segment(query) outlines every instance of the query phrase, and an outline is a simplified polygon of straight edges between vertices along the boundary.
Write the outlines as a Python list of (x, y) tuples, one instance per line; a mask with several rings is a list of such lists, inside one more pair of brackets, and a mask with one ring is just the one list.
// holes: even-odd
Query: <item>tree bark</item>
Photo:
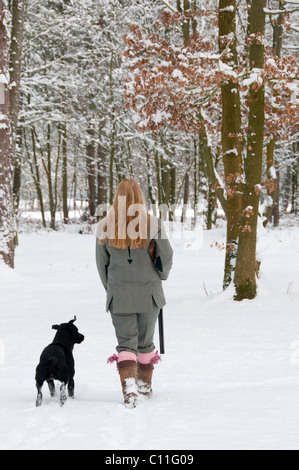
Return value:
[(53, 189), (52, 168), (52, 164), (51, 157), (52, 159), (51, 150), (51, 125), (52, 124), (48, 123), (47, 128), (47, 141), (46, 145), (47, 151), (47, 164), (44, 163), (44, 168), (46, 172), (48, 184), (49, 199), (50, 217), (50, 227), (52, 230), (56, 230), (56, 205), (57, 199), (55, 196), (56, 190), (55, 192), (56, 181), (56, 177), (54, 183), (54, 188)]
[(298, 184), (299, 162), (299, 157), (298, 153), (299, 149), (299, 142), (294, 142), (293, 147), (294, 159), (292, 167), (292, 187), (291, 208), (291, 213), (297, 215), (298, 211)]
[[(169, 191), (169, 205), (173, 207), (175, 207), (174, 206), (176, 202), (176, 167), (172, 164), (169, 170), (169, 181), (170, 179), (169, 186), (170, 186)], [(173, 222), (175, 218), (175, 214), (173, 210), (172, 209), (170, 212), (169, 210), (169, 220)]]
[(67, 127), (66, 123), (64, 123), (60, 125), (60, 129), (62, 142), (62, 195), (63, 207), (64, 223), (68, 223), (69, 214), (68, 205), (68, 183), (67, 160)]
[[(279, 196), (280, 190), (279, 186), (280, 182), (278, 171), (273, 171), (272, 168), (275, 169), (275, 148), (277, 140), (275, 136), (272, 136), (267, 147), (267, 157), (268, 187), (268, 195), (272, 200), (272, 204), (266, 208), (264, 227), (274, 218), (274, 224), (277, 228), (279, 224), (280, 213), (279, 206)], [(273, 30), (273, 52), (279, 57), (281, 57), (283, 33), (283, 20), (285, 5), (284, 1), (278, 1), (278, 8), (281, 12), (272, 24)]]
[[(249, 95), (249, 126), (248, 131), (247, 154), (245, 162), (245, 175), (246, 181), (244, 186), (243, 209), (240, 227), (240, 232), (236, 266), (235, 274), (236, 300), (251, 299), (255, 298), (257, 293), (256, 274), (256, 260), (257, 226), (260, 195), (260, 188), (262, 177), (263, 147), (264, 139), (265, 109), (265, 94), (264, 85), (254, 83), (250, 86)], [(248, 26), (250, 43), (249, 50), (250, 69), (263, 69), (264, 63), (264, 52), (265, 18), (264, 8), (266, 7), (266, 0), (249, 0), (249, 24)]]
[(31, 130), (32, 144), (32, 148), (33, 164), (31, 160), (31, 157), (26, 138), (26, 132), (24, 127), (23, 131), (24, 137), (24, 145), (26, 150), (27, 156), (27, 160), (29, 164), (32, 176), (35, 186), (38, 199), (40, 205), (40, 209), (42, 218), (43, 227), (47, 228), (46, 227), (46, 223), (44, 207), (43, 197), (41, 185), (40, 171), (37, 159), (35, 139), (35, 132), (33, 127)]
[(280, 171), (278, 170), (276, 170), (276, 175), (277, 187), (275, 197), (275, 202), (273, 210), (273, 223), (274, 227), (278, 227), (280, 222)]
[(156, 175), (158, 194), (158, 205), (160, 206), (162, 203), (162, 187), (161, 176), (160, 161), (160, 157), (158, 151), (155, 151), (155, 159)]
[[(243, 176), (242, 149), (241, 130), (241, 103), (238, 83), (234, 83), (232, 79), (228, 79), (221, 87), (222, 103), (222, 147), (225, 177), (227, 200), (226, 208), (227, 224), (226, 255), (223, 286), (225, 290), (232, 282), (235, 265), (239, 232), (239, 224), (241, 216), (242, 208)], [(222, 61), (234, 68), (237, 66), (236, 15), (236, 0), (219, 0), (219, 49), (222, 54), (227, 47), (227, 51), (222, 57)]]
[(165, 158), (161, 156), (161, 166), (160, 164), (161, 171), (162, 191), (162, 200), (163, 204), (169, 204), (170, 184), (169, 172), (168, 163)]
[(194, 195), (194, 225), (195, 227), (197, 222), (198, 202), (198, 164), (199, 166), (198, 156), (197, 143), (195, 138), (193, 138), (194, 144), (194, 162), (193, 175)]
[(199, 135), (199, 151), (202, 157), (203, 163), (203, 167), (206, 177), (209, 182), (214, 187), (216, 195), (218, 199), (225, 214), (227, 213), (227, 199), (220, 181), (217, 174), (214, 162), (212, 151), (208, 143), (208, 139), (206, 131), (203, 129)]
[(94, 129), (91, 124), (88, 130), (89, 140), (86, 150), (86, 159), (88, 179), (89, 189), (89, 207), (90, 217), (94, 217), (96, 213), (96, 201), (97, 197), (96, 192), (96, 185), (95, 162), (95, 157), (94, 134)]
[(211, 183), (208, 183), (207, 204), (207, 230), (212, 230), (213, 224), (215, 221), (216, 199), (215, 189)]
[[(106, 154), (105, 150), (101, 144), (99, 142), (97, 152), (97, 162), (98, 166), (97, 171), (98, 171), (97, 176), (97, 183), (98, 189), (97, 200), (97, 204), (99, 205), (107, 203), (107, 177), (106, 158)], [(101, 129), (100, 127), (100, 131), (101, 133)]]
[(155, 214), (156, 206), (156, 202), (154, 194), (153, 172), (153, 160), (151, 157), (151, 151), (146, 144), (145, 142), (144, 144), (144, 148), (146, 156), (147, 169), (147, 173), (148, 193), (148, 197), (151, 208), (153, 208), (154, 212), (154, 216)]
[[(184, 186), (183, 205), (183, 207), (181, 217), (181, 223), (185, 222), (186, 218), (186, 214), (187, 206), (189, 201), (190, 187), (190, 183), (189, 170), (187, 170), (185, 177)], [(187, 159), (187, 166), (189, 166), (189, 159)]]
[(10, 90), (10, 108), (11, 130), (11, 153), (14, 166), (13, 189), (15, 210), (18, 208), (20, 195), (21, 183), (21, 162), (18, 153), (18, 147), (17, 143), (18, 139), (17, 129), (18, 123), (20, 93), (20, 82), (22, 59), (23, 31), (24, 27), (24, 18), (25, 0), (12, 0), (11, 5), (12, 21), (12, 25), (10, 49), (10, 63), (9, 67), (10, 73), (10, 83), (12, 84)]
[(268, 223), (272, 221), (273, 212), (276, 200), (276, 196), (278, 188), (277, 185), (277, 173), (275, 169), (274, 156), (276, 140), (276, 137), (272, 137), (270, 141), (267, 146), (267, 187), (268, 201), (272, 200), (271, 204), (266, 204), (264, 215), (265, 219), (263, 223), (264, 227), (266, 227)]
[(11, 149), (10, 105), (9, 96), (9, 39), (5, 16), (5, 12), (8, 6), (4, 0), (0, 0), (0, 86), (1, 90), (0, 95), (0, 184), (0, 257), (9, 267), (14, 268), (14, 256), (15, 252), (14, 231), (14, 221), (13, 198), (12, 185), (13, 187), (12, 174)]
[(116, 112), (114, 100), (113, 79), (114, 54), (113, 49), (111, 52), (110, 69), (110, 97), (111, 115), (110, 117), (111, 121), (110, 144), (110, 154), (109, 177), (110, 180), (109, 184), (110, 188), (109, 189), (109, 202), (112, 207), (114, 199), (114, 171), (116, 148)]
[[(190, 39), (190, 33), (191, 19), (187, 17), (182, 27), (184, 41), (185, 45), (187, 45)], [(183, 12), (181, 11), (186, 11), (190, 10), (190, 1), (188, 0), (178, 0), (177, 3), (177, 5), (178, 11)]]

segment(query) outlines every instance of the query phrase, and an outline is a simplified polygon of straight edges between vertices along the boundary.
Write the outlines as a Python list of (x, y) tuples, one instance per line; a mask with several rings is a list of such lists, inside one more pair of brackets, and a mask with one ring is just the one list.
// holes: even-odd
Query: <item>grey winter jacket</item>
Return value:
[(103, 285), (107, 292), (107, 296), (106, 311), (113, 310), (113, 313), (152, 313), (155, 308), (155, 303), (160, 309), (165, 306), (166, 302), (162, 286), (162, 280), (167, 280), (171, 270), (173, 262), (173, 251), (167, 236), (161, 220), (155, 217), (151, 216), (151, 239), (155, 238), (156, 244), (156, 261), (154, 265), (148, 250), (149, 241), (146, 247), (132, 250), (128, 249), (117, 249), (107, 244), (100, 244), (97, 238), (96, 251), (96, 259), (98, 271)]

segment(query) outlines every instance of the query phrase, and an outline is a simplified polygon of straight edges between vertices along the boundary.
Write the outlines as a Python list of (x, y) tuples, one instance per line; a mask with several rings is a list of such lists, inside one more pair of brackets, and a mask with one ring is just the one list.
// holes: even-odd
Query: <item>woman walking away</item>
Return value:
[(108, 362), (116, 361), (121, 381), (125, 405), (130, 408), (134, 408), (137, 403), (138, 393), (148, 398), (152, 395), (152, 378), (154, 366), (160, 359), (153, 342), (155, 329), (159, 311), (166, 304), (161, 281), (168, 278), (173, 262), (173, 252), (161, 220), (147, 214), (141, 189), (136, 181), (131, 179), (125, 179), (118, 186), (113, 204), (106, 218), (98, 224), (96, 252), (97, 267), (103, 284), (107, 292), (107, 299), (106, 310), (110, 311), (118, 344), (116, 349), (118, 353), (109, 358)]

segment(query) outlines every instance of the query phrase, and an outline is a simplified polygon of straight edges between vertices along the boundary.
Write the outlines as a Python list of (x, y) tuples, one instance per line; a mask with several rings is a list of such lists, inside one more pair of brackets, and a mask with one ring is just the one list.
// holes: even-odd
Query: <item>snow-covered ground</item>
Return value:
[[(150, 401), (140, 401), (135, 411), (123, 407), (119, 379), (114, 365), (106, 365), (107, 358), (115, 352), (115, 337), (109, 314), (105, 313), (105, 293), (99, 281), (94, 259), (95, 240), (93, 235), (79, 235), (72, 225), (63, 232), (40, 231), (32, 234), (21, 234), (14, 272), (0, 264), (0, 449), (98, 449), (111, 450), (158, 449), (174, 450), (217, 449), (299, 449), (299, 227), (292, 227), (262, 232), (259, 245), (263, 260), (259, 296), (255, 301), (233, 302), (231, 290), (221, 294), (224, 252), (218, 249), (215, 242), (221, 245), (225, 239), (225, 230), (220, 228), (204, 233), (204, 245), (200, 248), (181, 240), (174, 240), (175, 260), (173, 271), (165, 287), (168, 304), (165, 310), (166, 354), (156, 368), (154, 378), (154, 395)], [(42, 349), (51, 342), (55, 332), (50, 329), (53, 324), (69, 321), (77, 314), (77, 325), (86, 338), (84, 343), (75, 347), (76, 373), (76, 400), (69, 400), (62, 409), (57, 398), (51, 399), (46, 388), (42, 408), (35, 408), (36, 393), (34, 380), (35, 370)]]

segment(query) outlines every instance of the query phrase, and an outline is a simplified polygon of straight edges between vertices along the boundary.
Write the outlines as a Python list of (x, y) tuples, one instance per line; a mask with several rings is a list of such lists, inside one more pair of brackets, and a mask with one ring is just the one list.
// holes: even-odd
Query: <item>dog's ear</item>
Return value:
[(54, 330), (58, 330), (60, 325), (53, 325), (52, 328)]

